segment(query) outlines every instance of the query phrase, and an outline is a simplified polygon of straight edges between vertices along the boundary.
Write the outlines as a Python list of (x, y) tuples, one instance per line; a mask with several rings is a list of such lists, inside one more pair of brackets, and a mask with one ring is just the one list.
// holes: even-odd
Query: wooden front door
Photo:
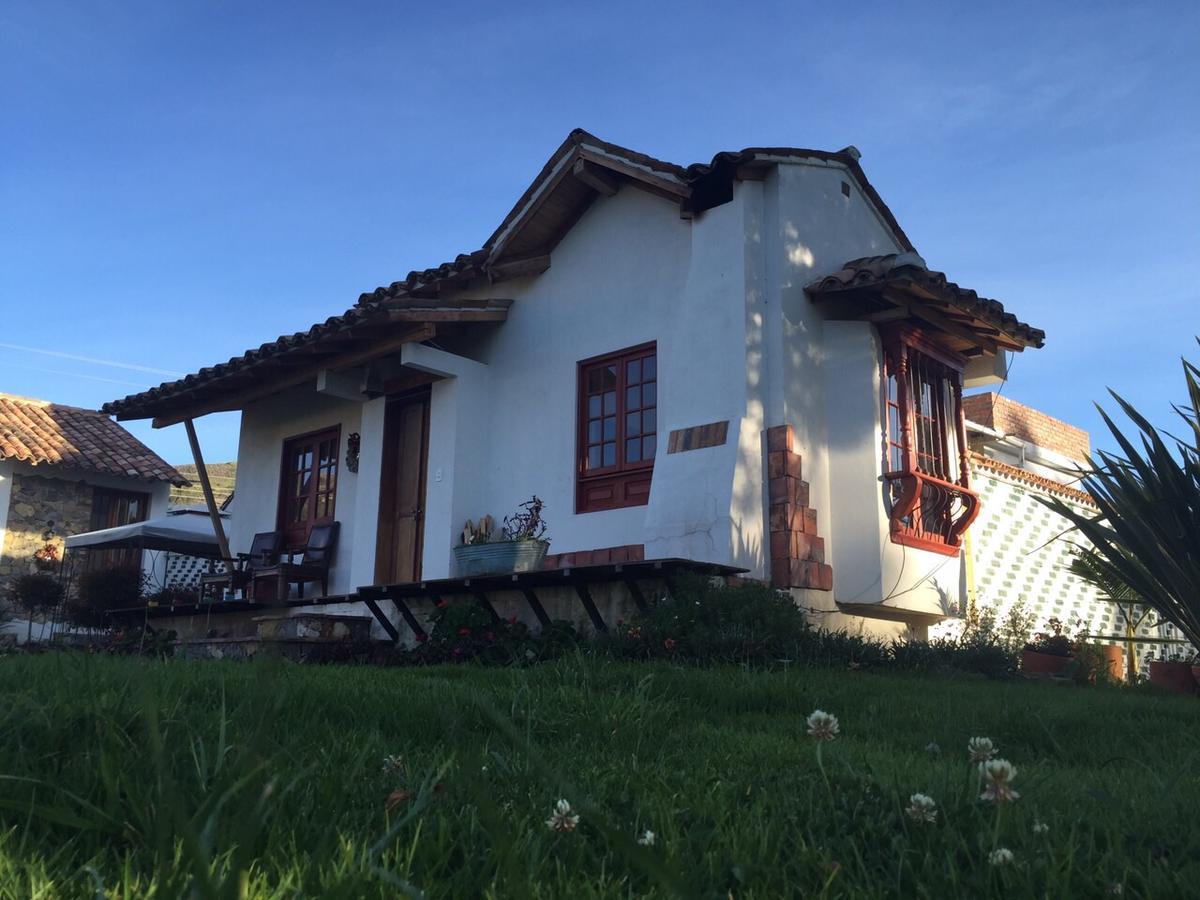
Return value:
[(385, 415), (384, 437), (376, 559), (375, 584), (392, 584), (418, 581), (421, 573), (430, 399), (428, 390), (389, 401)]

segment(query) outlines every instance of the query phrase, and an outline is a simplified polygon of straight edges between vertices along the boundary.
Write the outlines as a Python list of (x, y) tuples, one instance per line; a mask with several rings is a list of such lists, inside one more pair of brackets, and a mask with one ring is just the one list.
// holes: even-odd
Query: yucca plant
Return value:
[(1164, 619), (1174, 624), (1195, 647), (1200, 647), (1200, 368), (1184, 359), (1183, 364), (1189, 403), (1173, 407), (1186, 426), (1184, 438), (1161, 432), (1115, 391), (1109, 392), (1137, 429), (1140, 449), (1101, 407), (1097, 408), (1124, 456), (1098, 450), (1080, 482), (1100, 509), (1096, 515), (1078, 511), (1057, 497), (1039, 499), (1070, 522), (1091, 547), (1083, 547), (1087, 580), (1110, 594), (1123, 585), (1137, 601), (1152, 608)]

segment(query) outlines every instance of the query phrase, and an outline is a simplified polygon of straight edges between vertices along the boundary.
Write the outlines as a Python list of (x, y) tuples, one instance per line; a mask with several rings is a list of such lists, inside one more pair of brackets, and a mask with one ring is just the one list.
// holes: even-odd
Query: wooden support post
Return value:
[(427, 636), (427, 634), (416, 618), (410, 608), (402, 598), (393, 598), (393, 601), (407, 624), (417, 638), (421, 639)]
[(648, 605), (644, 595), (636, 580), (632, 577), (626, 577), (625, 583), (635, 603), (639, 610), (644, 611), (647, 609)]
[(606, 633), (608, 629), (595, 604), (586, 585), (583, 581), (575, 581), (574, 585), (576, 592), (584, 606), (587, 613), (594, 626), (597, 633)]
[(551, 623), (547, 613), (532, 588), (526, 587), (522, 589), (527, 601), (543, 629), (548, 628)]
[(217, 507), (192, 418), (186, 418), (184, 422), (194, 462), (201, 485), (206, 504), (220, 551), (229, 571), (233, 570), (234, 562), (224, 530), (219, 511)]
[[(395, 627), (382, 611), (374, 595), (360, 591), (360, 597), (378, 622), (387, 634), (393, 643), (399, 642), (399, 634)], [(399, 606), (399, 601), (395, 601)]]
[(499, 623), (502, 619), (490, 602), (486, 594), (481, 591), (475, 591), (474, 595), (477, 602), (480, 606), (489, 616), (493, 623)]

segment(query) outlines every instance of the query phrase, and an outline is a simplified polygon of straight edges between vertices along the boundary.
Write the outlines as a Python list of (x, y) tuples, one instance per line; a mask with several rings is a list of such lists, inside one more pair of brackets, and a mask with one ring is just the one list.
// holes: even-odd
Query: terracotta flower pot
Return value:
[(1190, 694), (1195, 693), (1197, 688), (1197, 682), (1193, 675), (1192, 666), (1188, 663), (1172, 661), (1152, 660), (1149, 665), (1149, 671), (1150, 683), (1177, 693)]
[(1044, 653), (1024, 648), (1021, 655), (1021, 671), (1027, 675), (1048, 676), (1062, 676), (1071, 661), (1070, 657)]
[(1110, 677), (1117, 681), (1121, 681), (1125, 680), (1124, 651), (1119, 645), (1101, 645), (1101, 649), (1104, 655), (1106, 663), (1106, 669)]

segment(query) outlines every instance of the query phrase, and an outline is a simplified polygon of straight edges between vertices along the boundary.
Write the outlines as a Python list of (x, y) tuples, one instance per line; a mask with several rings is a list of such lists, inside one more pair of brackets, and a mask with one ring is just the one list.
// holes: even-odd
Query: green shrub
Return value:
[(9, 599), (15, 605), (32, 614), (52, 612), (64, 598), (64, 588), (57, 578), (46, 574), (26, 574), (15, 579), (11, 584), (9, 590)]
[(810, 632), (803, 613), (788, 595), (762, 584), (750, 583), (728, 586), (700, 577), (689, 577), (680, 580), (671, 594), (654, 603), (631, 625), (619, 624), (616, 635), (604, 645), (613, 655), (635, 658), (670, 657), (691, 659), (714, 663), (768, 663), (785, 658), (795, 658), (796, 647)]
[(389, 661), (395, 664), (412, 665), (475, 661), (491, 664), (519, 664), (556, 658), (579, 643), (579, 635), (568, 622), (554, 622), (537, 635), (515, 617), (496, 622), (481, 605), (474, 603), (451, 604), (440, 600), (431, 617), (432, 626), (427, 636), (414, 647), (397, 651)]
[(108, 613), (112, 610), (137, 606), (141, 603), (145, 579), (142, 570), (136, 566), (122, 566), (89, 571), (80, 575), (78, 594), (68, 605), (68, 616), (74, 624), (86, 627), (101, 627), (106, 626)]

